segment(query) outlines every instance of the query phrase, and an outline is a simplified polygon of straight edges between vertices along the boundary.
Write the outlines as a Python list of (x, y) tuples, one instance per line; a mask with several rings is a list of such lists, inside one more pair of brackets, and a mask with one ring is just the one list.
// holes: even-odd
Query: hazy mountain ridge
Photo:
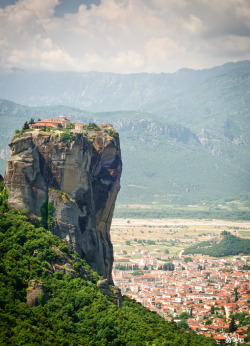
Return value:
[(70, 72), (28, 72), (20, 70), (15, 70), (10, 73), (0, 73), (0, 97), (32, 106), (56, 105), (61, 104), (66, 106), (75, 107), (91, 111), (108, 111), (145, 109), (146, 105), (155, 103), (185, 91), (197, 85), (199, 85), (211, 79), (228, 74), (232, 71), (241, 71), (250, 70), (250, 61), (243, 61), (236, 63), (230, 63), (210, 69), (200, 70), (182, 69), (174, 73), (164, 73), (156, 74), (152, 73), (124, 74), (93, 72), (84, 73)]
[[(31, 117), (57, 117), (62, 114), (68, 115), (72, 121), (83, 122), (95, 121), (100, 123), (104, 121), (112, 123), (119, 132), (120, 136), (124, 168), (118, 204), (148, 203), (152, 202), (163, 203), (173, 203), (190, 204), (217, 199), (236, 199), (241, 198), (245, 200), (248, 189), (249, 174), (248, 169), (248, 144), (238, 145), (223, 135), (223, 130), (218, 138), (209, 130), (205, 130), (205, 134), (198, 135), (183, 125), (169, 121), (149, 113), (137, 112), (91, 113), (67, 107), (44, 107), (36, 108), (26, 107), (26, 111), (21, 107), (21, 113), (17, 112), (20, 106), (3, 100), (0, 107), (13, 110), (0, 116), (2, 121), (0, 150), (6, 148), (16, 128), (20, 128), (24, 122)], [(7, 162), (0, 160), (2, 173)], [(209, 136), (209, 142), (203, 139)]]
[[(100, 88), (96, 92), (96, 108), (104, 106), (104, 101), (112, 103), (112, 107), (119, 109), (114, 112), (93, 112), (66, 106), (26, 107), (4, 100), (0, 101), (0, 116), (2, 121), (0, 143), (0, 151), (4, 149), (2, 156), (6, 155), (7, 144), (13, 135), (16, 128), (20, 128), (24, 122), (32, 117), (51, 118), (66, 115), (76, 122), (110, 122), (119, 131), (124, 165), (121, 191), (117, 203), (133, 204), (140, 203), (170, 203), (193, 204), (205, 201), (240, 199), (246, 201), (249, 193), (249, 177), (250, 127), (249, 117), (250, 111), (250, 62), (246, 61), (202, 71), (195, 71), (184, 69), (172, 75), (161, 74), (157, 75), (142, 74), (134, 75), (124, 75), (89, 73), (94, 78), (104, 76), (111, 79), (132, 78), (134, 82), (128, 85), (123, 101), (117, 95), (122, 93), (122, 86), (116, 93), (112, 93), (102, 79), (98, 80)], [(147, 84), (142, 93), (142, 87), (145, 79), (171, 79), (179, 79), (180, 88), (171, 90), (172, 94), (166, 93), (161, 101), (154, 102), (154, 98), (157, 93), (156, 86), (152, 84), (152, 98), (147, 93)], [(139, 94), (147, 97), (143, 110), (129, 111), (121, 110), (128, 100), (128, 106), (139, 107), (138, 96)], [(102, 86), (104, 94), (103, 100), (98, 97)], [(2, 173), (6, 164), (0, 159)], [(89, 85), (93, 92), (96, 84)], [(199, 76), (188, 84), (194, 75)], [(140, 83), (132, 84), (140, 78)], [(138, 95), (135, 91), (135, 84), (138, 89)], [(106, 99), (106, 91), (110, 97)]]

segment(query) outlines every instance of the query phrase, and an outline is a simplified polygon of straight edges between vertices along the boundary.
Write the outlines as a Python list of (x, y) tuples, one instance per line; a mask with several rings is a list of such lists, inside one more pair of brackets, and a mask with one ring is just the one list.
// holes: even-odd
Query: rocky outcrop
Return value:
[(122, 306), (122, 298), (121, 289), (115, 286), (112, 286), (112, 290), (113, 296), (112, 294), (113, 299), (113, 303), (117, 305), (120, 309)]
[(28, 305), (31, 306), (36, 306), (40, 303), (47, 302), (49, 299), (49, 297), (43, 284), (42, 283), (42, 282), (34, 280), (31, 280), (31, 281), (27, 290), (27, 294), (26, 299)]
[(107, 295), (108, 296), (112, 299), (113, 303), (117, 305), (120, 308), (122, 305), (122, 296), (121, 291), (118, 287), (112, 286), (110, 286), (108, 280), (106, 279), (102, 280), (98, 280), (97, 285), (101, 291), (103, 295)]
[(81, 134), (72, 134), (70, 138), (63, 141), (59, 132), (45, 132), (37, 130), (14, 137), (9, 145), (11, 149), (11, 155), (8, 161), (4, 180), (9, 192), (9, 201), (10, 207), (20, 210), (27, 209), (30, 217), (41, 217), (41, 206), (48, 203), (54, 204), (51, 231), (56, 235), (63, 239), (100, 274), (105, 276), (111, 284), (112, 280), (111, 273), (113, 261), (113, 250), (110, 238), (110, 227), (117, 195), (120, 188), (120, 179), (122, 167), (119, 137), (110, 124), (102, 124), (99, 131), (89, 133), (88, 137)]
[(108, 280), (106, 279), (102, 280), (99, 280), (97, 283), (97, 285), (103, 294), (104, 295), (109, 295), (111, 294), (111, 290), (109, 286)]

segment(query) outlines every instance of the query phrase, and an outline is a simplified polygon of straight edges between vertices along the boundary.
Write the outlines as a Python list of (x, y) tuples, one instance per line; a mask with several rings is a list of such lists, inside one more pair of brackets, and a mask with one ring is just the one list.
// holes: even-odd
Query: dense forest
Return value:
[(197, 253), (214, 257), (221, 257), (233, 255), (238, 255), (241, 253), (246, 255), (250, 254), (250, 239), (243, 239), (230, 234), (226, 234), (220, 242), (220, 243), (216, 244), (211, 241), (204, 241), (195, 245), (189, 247), (185, 249), (183, 253), (184, 255), (191, 254), (197, 254)]
[[(38, 220), (36, 224), (32, 224), (26, 216), (16, 210), (9, 210), (7, 203), (8, 194), (1, 181), (0, 206), (0, 304), (0, 345), (76, 345), (198, 345), (216, 345), (215, 341), (196, 334), (190, 330), (181, 329), (174, 323), (167, 323), (163, 318), (127, 297), (123, 297), (121, 307), (117, 306), (111, 296), (103, 294), (97, 284), (98, 280), (102, 278), (90, 268), (88, 264), (67, 247), (65, 243), (40, 225)], [(37, 299), (37, 304), (28, 304), (27, 298), (32, 289), (32, 283), (43, 288)], [(60, 269), (68, 267), (67, 274)]]

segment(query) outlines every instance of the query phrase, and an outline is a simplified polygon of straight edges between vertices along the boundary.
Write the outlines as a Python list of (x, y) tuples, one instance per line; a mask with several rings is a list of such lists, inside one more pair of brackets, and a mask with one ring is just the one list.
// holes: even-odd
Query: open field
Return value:
[(121, 251), (126, 254), (131, 258), (137, 258), (136, 249), (144, 249), (156, 254), (169, 250), (169, 256), (176, 256), (184, 249), (192, 244), (206, 240), (216, 239), (216, 238), (220, 237), (220, 233), (224, 230), (228, 231), (237, 236), (246, 238), (250, 238), (250, 221), (244, 221), (210, 220), (160, 219), (130, 219), (114, 218), (111, 227), (111, 239), (114, 247), (115, 257), (117, 253), (122, 254)]
[(202, 226), (207, 227), (205, 226), (213, 227), (211, 226), (230, 227), (238, 227), (250, 230), (250, 221), (241, 221), (215, 220), (205, 220), (175, 219), (137, 219), (113, 218), (112, 224), (112, 228), (118, 226), (144, 226), (145, 224), (149, 226), (162, 226), (167, 225), (167, 227), (174, 225), (180, 225), (187, 226), (195, 225), (199, 227)]

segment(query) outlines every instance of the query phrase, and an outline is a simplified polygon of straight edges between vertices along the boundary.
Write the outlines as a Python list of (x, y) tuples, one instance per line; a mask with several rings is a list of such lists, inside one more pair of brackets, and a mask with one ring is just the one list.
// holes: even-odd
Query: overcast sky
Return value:
[(173, 72), (184, 67), (199, 69), (220, 65), (228, 61), (250, 60), (250, 0), (0, 0), (0, 68), (5, 70), (14, 68), (61, 71), (104, 71), (122, 73), (147, 72)]

